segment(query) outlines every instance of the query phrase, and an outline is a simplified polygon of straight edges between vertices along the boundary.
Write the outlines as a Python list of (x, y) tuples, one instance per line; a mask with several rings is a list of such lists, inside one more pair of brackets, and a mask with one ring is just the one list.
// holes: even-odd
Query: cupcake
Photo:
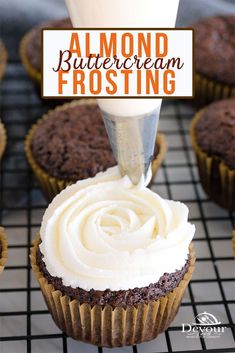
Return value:
[(3, 270), (7, 260), (7, 243), (4, 229), (1, 226), (0, 228), (0, 274), (1, 274)]
[(196, 76), (196, 100), (199, 105), (203, 106), (210, 102), (221, 99), (235, 96), (235, 59), (235, 15), (227, 15), (222, 16), (217, 16), (203, 19), (196, 23), (193, 27), (195, 31), (195, 54)]
[(7, 136), (6, 138), (6, 131), (4, 126), (3, 123), (2, 124), (0, 119), (0, 161), (1, 159), (4, 151), (5, 149)]
[(195, 256), (191, 243), (195, 230), (194, 226), (188, 222), (188, 209), (184, 204), (163, 199), (144, 185), (133, 186), (128, 177), (121, 177), (116, 166), (94, 177), (80, 181), (68, 187), (55, 197), (44, 214), (39, 236), (31, 249), (31, 262), (34, 273), (38, 281), (49, 310), (57, 326), (70, 337), (99, 346), (113, 347), (136, 344), (153, 339), (160, 333), (167, 329), (177, 313), (181, 300), (194, 268)]
[(0, 41), (0, 80), (1, 80), (5, 71), (7, 60), (7, 51), (5, 47), (5, 46), (1, 40)]
[(20, 46), (20, 54), (21, 60), (28, 74), (39, 89), (41, 86), (41, 57), (42, 53), (41, 32), (42, 28), (71, 28), (72, 26), (71, 22), (69, 18), (64, 19), (50, 21), (46, 22), (35, 27), (32, 30), (25, 34), (21, 41)]
[(191, 133), (193, 148), (196, 154), (197, 161), (201, 183), (205, 191), (211, 199), (219, 205), (231, 211), (235, 211), (235, 98), (231, 98), (213, 103), (197, 113), (192, 122), (191, 129)]
[[(84, 179), (95, 176), (98, 172), (103, 171), (116, 164), (102, 119), (100, 111), (94, 100), (79, 100), (64, 105), (50, 111), (35, 125), (31, 129), (26, 139), (25, 148), (28, 161), (36, 176), (44, 192), (45, 197), (50, 201), (58, 193), (69, 184), (74, 183), (75, 181)], [(156, 143), (155, 159), (152, 164), (152, 171), (155, 175), (163, 159), (167, 148), (165, 137), (159, 134)]]

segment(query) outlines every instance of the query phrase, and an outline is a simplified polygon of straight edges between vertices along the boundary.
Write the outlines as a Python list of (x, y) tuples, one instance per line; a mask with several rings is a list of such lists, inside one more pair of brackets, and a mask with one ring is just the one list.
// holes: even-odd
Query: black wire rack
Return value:
[[(168, 330), (153, 341), (138, 346), (113, 349), (113, 352), (153, 353), (162, 352), (235, 352), (235, 264), (232, 253), (231, 235), (234, 222), (234, 215), (220, 208), (211, 202), (204, 193), (199, 182), (196, 163), (189, 136), (189, 124), (195, 110), (181, 101), (166, 102), (162, 110), (160, 129), (168, 138), (169, 150), (164, 163), (151, 187), (164, 197), (185, 202), (190, 209), (190, 221), (196, 225), (197, 230), (194, 242), (197, 254), (196, 270), (187, 290), (178, 314)], [(47, 204), (26, 161), (23, 145), (24, 138), (31, 125), (45, 112), (51, 107), (40, 99), (19, 61), (17, 61), (8, 63), (7, 71), (0, 88), (0, 116), (7, 128), (8, 142), (0, 173), (0, 224), (6, 228), (9, 244), (9, 257), (7, 265), (0, 279), (0, 352), (5, 353), (22, 352), (73, 353), (109, 352), (106, 348), (99, 348), (78, 342), (66, 337), (54, 324), (43, 301), (41, 293), (30, 268), (29, 256), (30, 246), (39, 228), (42, 216)], [(182, 323), (191, 323), (198, 314), (205, 311), (214, 315), (221, 322), (220, 327), (224, 327), (224, 332), (218, 338), (204, 337), (190, 338), (182, 329)]]

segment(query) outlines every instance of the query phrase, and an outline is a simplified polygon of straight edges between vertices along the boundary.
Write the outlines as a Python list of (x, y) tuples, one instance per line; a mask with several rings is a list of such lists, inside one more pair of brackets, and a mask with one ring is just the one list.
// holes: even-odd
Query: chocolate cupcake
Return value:
[(5, 232), (3, 228), (1, 226), (0, 229), (0, 274), (1, 274), (3, 270), (7, 260), (7, 242)]
[[(53, 197), (68, 185), (80, 180), (95, 176), (98, 172), (103, 171), (116, 164), (104, 125), (100, 111), (94, 100), (78, 100), (64, 105), (50, 111), (35, 125), (31, 129), (26, 139), (25, 147), (27, 158), (42, 188), (47, 199), (51, 201)], [(155, 175), (164, 157), (167, 147), (165, 137), (159, 134), (156, 143), (156, 150), (155, 157), (152, 164), (152, 173)]]
[(235, 15), (225, 15), (223, 16), (216, 16), (201, 20), (193, 25), (195, 32), (195, 54), (196, 76), (196, 100), (199, 105), (203, 106), (210, 102), (224, 98), (235, 96), (235, 59)]
[(194, 270), (195, 254), (190, 244), (196, 228), (188, 222), (188, 208), (181, 203), (163, 199), (145, 186), (134, 186), (127, 177), (122, 178), (119, 174), (118, 167), (114, 167), (87, 180), (80, 181), (68, 187), (55, 197), (44, 214), (39, 237), (34, 243), (31, 253), (31, 261), (33, 270), (39, 283), (49, 310), (57, 326), (70, 337), (99, 346), (113, 347), (136, 344), (153, 339), (160, 333), (167, 329), (177, 312), (184, 292)]
[(204, 189), (210, 198), (221, 206), (231, 211), (235, 211), (235, 98), (214, 102), (196, 114), (192, 122), (191, 133), (193, 147), (196, 154), (201, 182)]
[(7, 137), (6, 136), (6, 131), (4, 126), (3, 123), (2, 124), (0, 120), (0, 161), (1, 159), (5, 149)]
[(1, 80), (4, 74), (6, 66), (7, 60), (7, 51), (3, 42), (0, 39), (0, 80)]
[(35, 27), (31, 30), (25, 34), (21, 41), (20, 46), (20, 54), (21, 60), (28, 74), (33, 81), (36, 84), (37, 88), (41, 88), (41, 57), (42, 53), (41, 32), (42, 28), (71, 28), (72, 26), (71, 22), (69, 18), (65, 18), (63, 19), (45, 22)]

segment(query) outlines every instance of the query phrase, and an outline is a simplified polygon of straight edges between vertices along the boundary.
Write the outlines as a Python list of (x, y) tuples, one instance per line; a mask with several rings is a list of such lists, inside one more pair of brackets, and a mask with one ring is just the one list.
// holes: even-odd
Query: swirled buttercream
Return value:
[(112, 290), (129, 289), (144, 287), (152, 283), (156, 283), (165, 272), (171, 273), (182, 268), (187, 260), (189, 246), (196, 228), (188, 222), (188, 208), (180, 202), (165, 200), (142, 184), (134, 187), (128, 177), (121, 177), (116, 166), (103, 173), (99, 173), (96, 177), (85, 180), (68, 187), (57, 196), (49, 206), (44, 215), (40, 233), (42, 241), (40, 247), (47, 269), (51, 275), (62, 278), (63, 284), (72, 287), (79, 287), (85, 290), (104, 290), (108, 288)]

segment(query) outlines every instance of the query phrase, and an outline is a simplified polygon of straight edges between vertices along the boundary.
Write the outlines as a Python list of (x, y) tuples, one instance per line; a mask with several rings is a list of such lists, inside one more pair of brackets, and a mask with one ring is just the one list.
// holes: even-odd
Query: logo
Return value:
[(213, 314), (206, 312), (205, 312), (198, 314), (195, 318), (195, 322), (189, 323), (182, 323), (182, 333), (186, 333), (186, 337), (191, 338), (205, 337), (210, 338), (217, 338), (221, 336), (224, 332), (225, 331), (225, 327), (221, 325), (221, 323)]
[(42, 93), (44, 98), (55, 97), (72, 97), (76, 96), (83, 97), (113, 98), (117, 97), (128, 98), (156, 98), (171, 97), (190, 98), (194, 95), (193, 64), (193, 30), (188, 28), (175, 29), (171, 28), (167, 29), (151, 28), (147, 29), (91, 28), (72, 29), (43, 29), (42, 36), (43, 47), (42, 74)]

